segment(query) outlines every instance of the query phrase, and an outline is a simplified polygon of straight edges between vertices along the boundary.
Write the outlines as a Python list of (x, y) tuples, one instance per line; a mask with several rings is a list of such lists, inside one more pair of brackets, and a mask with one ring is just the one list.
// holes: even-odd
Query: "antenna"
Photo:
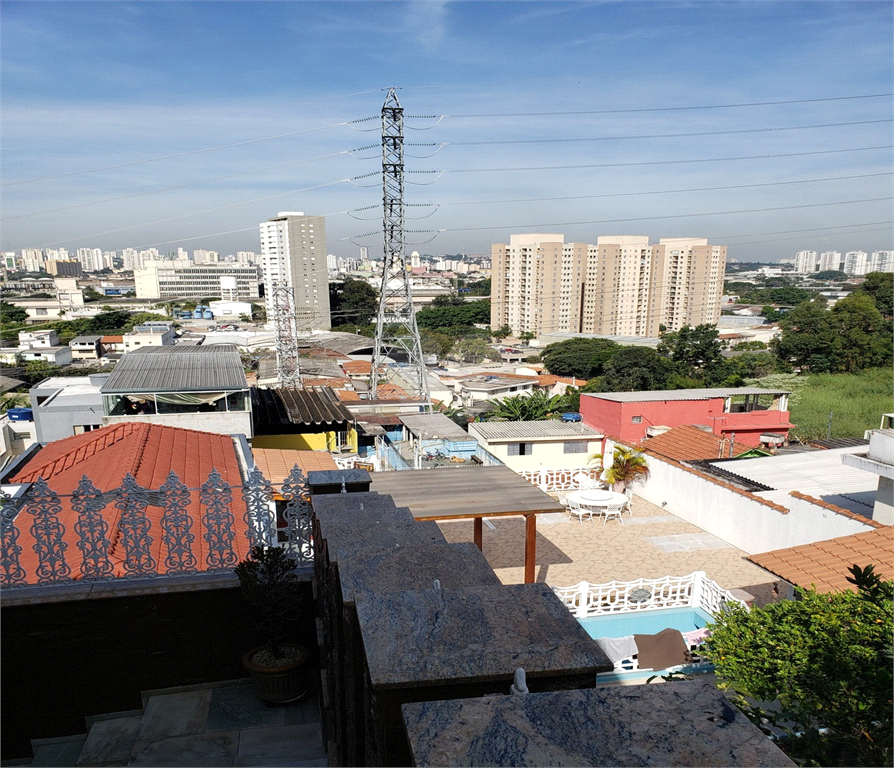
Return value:
[(404, 237), (404, 207), (403, 112), (393, 88), (390, 88), (382, 109), (382, 148), (384, 256), (382, 281), (377, 319), (370, 388), (370, 399), (375, 399), (381, 386), (399, 376), (403, 387), (422, 402), (423, 410), (427, 412), (432, 409), (420, 338), (413, 307), (412, 293), (407, 267)]

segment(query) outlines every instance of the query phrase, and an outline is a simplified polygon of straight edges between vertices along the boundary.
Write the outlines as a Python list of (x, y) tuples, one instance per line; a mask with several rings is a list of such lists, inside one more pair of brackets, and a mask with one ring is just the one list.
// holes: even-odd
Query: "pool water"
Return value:
[(578, 621), (592, 638), (618, 638), (636, 634), (656, 634), (667, 628), (677, 629), (682, 633), (702, 628), (711, 621), (711, 616), (698, 608), (688, 607), (681, 607), (630, 613), (616, 614), (579, 618)]

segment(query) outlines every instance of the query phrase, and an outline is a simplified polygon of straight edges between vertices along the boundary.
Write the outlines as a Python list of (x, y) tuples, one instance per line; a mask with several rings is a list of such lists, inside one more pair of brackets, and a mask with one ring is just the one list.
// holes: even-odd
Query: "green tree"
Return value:
[(830, 311), (831, 324), (835, 335), (835, 347), (842, 372), (851, 373), (867, 368), (878, 367), (890, 364), (892, 357), (892, 350), (890, 329), (876, 306), (874, 299), (870, 295), (856, 294), (838, 301)]
[(725, 345), (719, 341), (716, 325), (702, 324), (695, 327), (685, 325), (679, 331), (665, 334), (661, 339), (657, 349), (658, 353), (668, 358), (673, 362), (677, 372), (689, 378), (698, 379), (708, 375), (723, 362), (722, 352)]
[(447, 356), (453, 347), (455, 342), (454, 338), (446, 334), (424, 328), (419, 329), (422, 350), (424, 354), (435, 354), (439, 359)]
[(874, 272), (866, 275), (864, 281), (853, 295), (862, 294), (871, 296), (875, 302), (876, 307), (885, 319), (890, 319), (894, 313), (894, 273), (888, 272)]
[(575, 377), (588, 380), (602, 374), (605, 366), (621, 348), (619, 344), (607, 339), (572, 338), (562, 342), (548, 345), (541, 353), (541, 359), (547, 370), (553, 375)]
[(646, 347), (622, 347), (606, 365), (601, 380), (601, 391), (611, 392), (626, 391), (641, 391), (662, 390), (667, 388), (668, 380), (673, 368), (673, 364), (653, 349)]
[(550, 396), (545, 390), (535, 390), (529, 395), (520, 395), (503, 398), (495, 401), (495, 408), (487, 414), (486, 418), (490, 421), (498, 420), (515, 421), (535, 421), (551, 419), (557, 414), (567, 410), (565, 397), (561, 395)]
[(500, 341), (503, 339), (512, 335), (512, 328), (508, 325), (504, 325), (499, 328), (491, 331), (491, 336), (498, 341)]
[[(449, 297), (444, 297), (441, 303), (433, 302), (432, 306), (419, 310), (416, 316), (417, 324), (420, 328), (441, 329), (457, 326), (468, 326), (478, 324), (490, 324), (490, 302), (486, 300), (467, 302), (461, 300), (457, 303), (451, 303)], [(488, 337), (491, 332), (487, 331)], [(443, 297), (438, 297), (437, 301)]]
[(28, 317), (27, 311), (12, 304), (5, 301), (0, 301), (0, 324), (4, 325), (8, 324), (23, 323), (27, 321)]
[[(764, 730), (768, 723), (785, 728), (791, 734), (779, 744), (797, 761), (816, 765), (873, 766), (892, 765), (892, 640), (894, 636), (891, 581), (881, 581), (871, 568), (854, 565), (849, 580), (858, 590), (821, 594), (813, 590), (798, 589), (798, 599), (782, 601), (749, 611), (742, 606), (728, 607), (714, 619), (705, 652), (715, 667), (721, 687), (737, 693), (737, 705)], [(753, 701), (776, 702), (776, 707), (765, 711)]]
[[(645, 456), (639, 451), (616, 443), (613, 452), (612, 465), (606, 469), (603, 478), (615, 491), (622, 492), (629, 486), (646, 482), (650, 476), (650, 470)], [(595, 457), (601, 464), (603, 457), (597, 454)]]
[(848, 276), (843, 271), (830, 269), (831, 270), (825, 270), (812, 274), (811, 278), (818, 281), (831, 282), (835, 281), (840, 282), (847, 280)]
[(477, 338), (461, 339), (456, 341), (451, 352), (452, 356), (464, 362), (473, 363), (480, 362), (485, 359), (494, 360), (500, 360), (499, 353), (490, 347), (485, 339)]
[(106, 298), (105, 294), (101, 293), (91, 286), (87, 286), (83, 288), (83, 296), (86, 303), (102, 300)]
[(782, 360), (800, 368), (804, 372), (824, 372), (836, 370), (838, 364), (834, 354), (835, 332), (832, 326), (830, 314), (823, 300), (812, 300), (801, 303), (779, 321), (781, 335), (771, 341), (771, 349)]
[(12, 408), (29, 407), (30, 403), (29, 393), (25, 392), (8, 392), (0, 395), (0, 413), (4, 413)]
[(378, 312), (378, 293), (370, 284), (362, 280), (348, 278), (341, 282), (333, 282), (329, 284), (330, 311), (333, 321), (333, 326), (364, 326), (374, 321)]

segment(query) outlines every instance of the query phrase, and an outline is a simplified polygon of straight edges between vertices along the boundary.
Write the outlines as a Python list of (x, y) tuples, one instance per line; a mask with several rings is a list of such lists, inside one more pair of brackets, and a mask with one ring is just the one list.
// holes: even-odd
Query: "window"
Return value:
[(643, 417), (641, 416), (633, 416), (631, 420), (632, 423), (642, 423)]
[(533, 443), (523, 443), (512, 443), (508, 444), (508, 455), (512, 456), (531, 455), (533, 451)]
[(566, 441), (564, 444), (564, 454), (577, 454), (586, 453), (588, 444), (587, 441)]

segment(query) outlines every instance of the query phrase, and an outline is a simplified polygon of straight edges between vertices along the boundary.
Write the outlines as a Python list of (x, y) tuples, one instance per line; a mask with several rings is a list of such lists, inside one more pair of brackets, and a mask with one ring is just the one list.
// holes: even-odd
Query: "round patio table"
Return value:
[(586, 507), (605, 508), (611, 506), (617, 506), (626, 503), (627, 498), (624, 494), (600, 489), (587, 489), (568, 493), (565, 498), (576, 502)]

